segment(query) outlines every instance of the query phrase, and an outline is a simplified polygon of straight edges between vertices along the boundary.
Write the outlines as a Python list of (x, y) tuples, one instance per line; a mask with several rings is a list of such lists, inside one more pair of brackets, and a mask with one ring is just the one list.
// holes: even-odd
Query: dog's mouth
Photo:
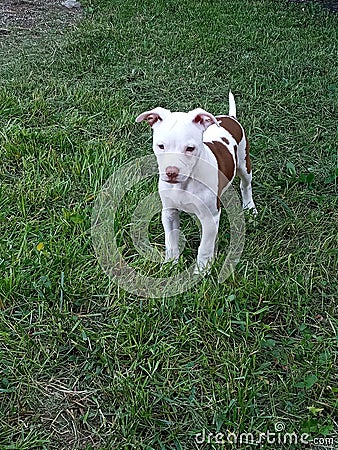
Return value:
[(166, 179), (162, 180), (164, 181), (171, 184), (176, 184), (180, 182), (181, 181), (176, 180)]
[(161, 180), (167, 183), (172, 184), (178, 184), (183, 182), (187, 180), (190, 177), (180, 174), (176, 177), (170, 178), (164, 174), (161, 176)]

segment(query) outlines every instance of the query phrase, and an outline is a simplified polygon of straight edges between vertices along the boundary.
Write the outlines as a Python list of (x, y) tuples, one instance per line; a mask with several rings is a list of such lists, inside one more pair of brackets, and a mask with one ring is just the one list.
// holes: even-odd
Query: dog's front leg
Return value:
[(208, 214), (207, 216), (199, 217), (201, 224), (202, 229), (202, 233), (200, 245), (198, 250), (197, 263), (193, 274), (200, 274), (204, 275), (208, 273), (210, 269), (212, 261), (214, 257), (215, 249), (215, 245), (218, 232), (219, 223), (220, 215), (220, 211), (217, 214), (212, 216)]
[(165, 262), (172, 261), (177, 264), (179, 257), (179, 210), (172, 208), (163, 208), (162, 211), (162, 223), (164, 228), (165, 234)]

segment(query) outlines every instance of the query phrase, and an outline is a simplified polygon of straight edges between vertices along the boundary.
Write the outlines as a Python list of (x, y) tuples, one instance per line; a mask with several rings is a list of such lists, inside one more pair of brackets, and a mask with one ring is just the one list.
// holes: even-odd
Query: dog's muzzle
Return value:
[(179, 182), (179, 168), (178, 168), (175, 166), (167, 166), (165, 170), (165, 181), (169, 183), (175, 183)]

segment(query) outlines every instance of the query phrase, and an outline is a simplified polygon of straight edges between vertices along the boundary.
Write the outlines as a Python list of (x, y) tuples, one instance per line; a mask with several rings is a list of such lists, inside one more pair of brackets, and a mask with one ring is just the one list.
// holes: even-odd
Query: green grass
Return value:
[[(0, 328), (0, 449), (164, 449), (223, 448), (217, 443), (197, 445), (194, 438), (197, 433), (274, 433), (276, 423), (283, 422), (286, 432), (307, 433), (312, 437), (337, 437), (337, 300), (338, 295), (337, 170), (337, 16), (316, 5), (257, 0), (145, 2), (94, 0), (86, 5), (87, 16), (74, 30), (51, 30), (50, 35), (0, 36), (0, 123), (1, 175), (0, 218), (1, 233)], [(218, 285), (217, 272), (222, 263), (222, 250), (227, 244), (227, 220), (223, 216), (219, 241), (220, 256), (211, 275), (180, 296), (147, 300), (125, 292), (104, 274), (97, 261), (90, 234), (91, 213), (97, 195), (113, 171), (132, 159), (152, 152), (149, 128), (133, 123), (139, 112), (159, 105), (175, 110), (188, 110), (200, 106), (214, 113), (228, 112), (227, 95), (230, 87), (236, 96), (238, 116), (249, 134), (254, 174), (254, 197), (260, 214), (257, 220), (248, 217), (244, 252), (232, 278)], [(137, 255), (129, 236), (129, 220), (143, 194), (135, 187), (119, 210), (121, 238), (126, 254), (150, 274), (155, 266)], [(198, 227), (187, 217), (182, 225), (189, 240), (181, 267), (192, 262), (198, 245)], [(158, 214), (150, 226), (151, 240), (163, 246), (163, 231)], [(301, 449), (301, 445), (277, 444), (280, 449)], [(146, 184), (145, 196), (155, 189), (155, 181)], [(243, 443), (236, 448), (254, 448)], [(261, 448), (277, 448), (266, 443)]]

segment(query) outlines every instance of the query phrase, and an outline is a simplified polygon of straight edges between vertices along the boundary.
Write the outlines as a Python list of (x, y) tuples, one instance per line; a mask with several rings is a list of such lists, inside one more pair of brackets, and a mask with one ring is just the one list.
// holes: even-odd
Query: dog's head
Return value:
[(172, 184), (183, 182), (189, 177), (196, 162), (203, 150), (203, 133), (210, 125), (214, 124), (219, 125), (216, 118), (211, 114), (200, 108), (194, 110), (187, 113), (177, 112), (172, 112), (161, 107), (158, 107), (152, 110), (144, 112), (136, 118), (136, 122), (147, 121), (153, 130), (153, 149), (158, 161), (160, 176), (162, 180)]

